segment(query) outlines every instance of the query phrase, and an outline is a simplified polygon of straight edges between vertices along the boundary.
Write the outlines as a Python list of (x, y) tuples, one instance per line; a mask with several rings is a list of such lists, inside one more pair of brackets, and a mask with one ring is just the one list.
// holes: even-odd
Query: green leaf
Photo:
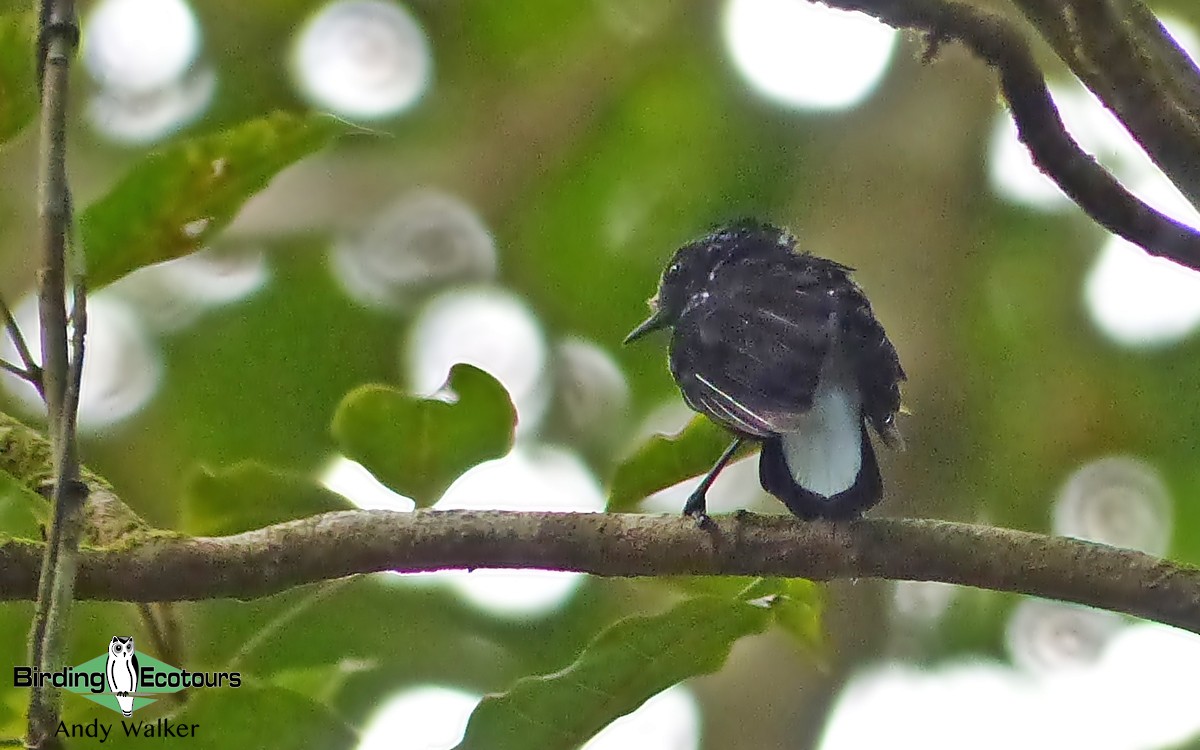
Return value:
[(781, 581), (782, 589), (772, 607), (776, 623), (787, 632), (804, 652), (824, 664), (830, 648), (823, 622), (824, 606), (823, 586), (813, 581), (799, 578), (787, 579), (775, 579)]
[[(685, 480), (706, 473), (733, 439), (730, 433), (707, 418), (697, 414), (683, 430), (674, 435), (655, 435), (642, 445), (628, 458), (618, 465), (610, 487), (607, 509), (614, 512), (628, 511), (647, 496)], [(758, 449), (754, 443), (745, 443), (738, 453), (739, 458)]]
[(328, 116), (277, 112), (215, 134), (180, 141), (145, 157), (106, 195), (88, 207), (80, 217), (80, 232), (87, 259), (89, 285), (99, 288), (140, 267), (183, 256), (201, 248), (235, 217), (242, 205), (287, 166), (328, 144), (333, 138), (349, 130), (349, 125)]
[(773, 622), (771, 596), (753, 602), (705, 595), (684, 601), (661, 615), (632, 617), (619, 621), (600, 634), (571, 666), (554, 674), (522, 678), (503, 694), (486, 696), (472, 714), (460, 750), (497, 750), (535, 748), (542, 750), (575, 749), (612, 721), (632, 711), (657, 693), (691, 676), (712, 672), (721, 667), (738, 638), (763, 631)]
[(823, 661), (829, 647), (823, 625), (824, 599), (824, 587), (820, 583), (801, 578), (752, 577), (746, 576), (673, 576), (662, 579), (666, 583), (691, 595), (705, 595), (746, 600), (773, 597), (771, 609), (775, 616), (775, 622), (796, 641), (801, 650), (819, 661)]
[(347, 456), (360, 463), (392, 490), (413, 499), (418, 507), (427, 507), (433, 504), (460, 474), (481, 462), (501, 457), (512, 448), (516, 412), (504, 387), (489, 374), (473, 366), (459, 363), (451, 369), (448, 385), (458, 397), (455, 403), (418, 398), (382, 384), (362, 386), (347, 394), (337, 409), (332, 426), (333, 433)]
[[(177, 723), (198, 724), (195, 738), (187, 742), (187, 747), (205, 748), (260, 747), (278, 750), (317, 748), (356, 748), (359, 739), (355, 730), (325, 706), (283, 688), (247, 685), (243, 674), (243, 685), (237, 688), (195, 690)], [(149, 744), (143, 740), (137, 748)]]
[(22, 130), (33, 118), (37, 111), (38, 97), (35, 63), (36, 35), (34, 14), (24, 13), (0, 14), (0, 143), (9, 140)]
[(350, 501), (318, 484), (311, 478), (270, 468), (255, 462), (243, 462), (230, 467), (214, 470), (200, 467), (186, 479), (183, 495), (183, 531), (188, 534), (209, 536), (233, 534), (304, 516), (355, 507)]

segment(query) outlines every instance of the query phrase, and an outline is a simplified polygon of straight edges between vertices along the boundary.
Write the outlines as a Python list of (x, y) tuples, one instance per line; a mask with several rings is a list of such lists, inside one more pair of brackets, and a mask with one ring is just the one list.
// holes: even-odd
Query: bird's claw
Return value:
[(711, 520), (706, 510), (706, 496), (701, 493), (691, 495), (685, 504), (683, 511), (683, 515), (693, 518), (696, 522), (698, 528), (704, 528), (711, 524)]

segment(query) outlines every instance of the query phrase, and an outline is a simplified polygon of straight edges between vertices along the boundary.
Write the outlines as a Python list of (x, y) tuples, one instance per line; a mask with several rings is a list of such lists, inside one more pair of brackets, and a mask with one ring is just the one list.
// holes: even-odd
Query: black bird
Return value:
[(906, 378), (896, 353), (861, 289), (850, 279), (851, 268), (798, 250), (795, 237), (774, 226), (744, 220), (716, 231), (677, 250), (662, 275), (658, 291), (649, 303), (653, 314), (626, 337), (626, 344), (660, 328), (673, 327), (669, 356), (670, 370), (689, 406), (731, 430), (737, 437), (688, 500), (683, 511), (704, 521), (708, 487), (745, 439), (761, 441), (760, 480), (763, 487), (803, 519), (855, 517), (881, 498), (882, 484), (867, 424), (892, 448), (903, 444), (894, 419), (901, 406), (899, 384)]

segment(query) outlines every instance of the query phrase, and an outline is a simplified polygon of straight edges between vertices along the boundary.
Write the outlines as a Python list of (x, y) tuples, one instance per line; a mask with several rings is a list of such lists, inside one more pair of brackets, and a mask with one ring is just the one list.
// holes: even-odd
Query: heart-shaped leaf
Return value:
[(179, 141), (145, 157), (106, 195), (89, 206), (80, 217), (80, 234), (87, 260), (89, 286), (100, 287), (140, 267), (183, 256), (199, 249), (234, 218), (243, 204), (287, 166), (328, 144), (334, 137), (348, 131), (349, 125), (329, 116), (277, 112), (218, 133)]
[(433, 504), (460, 474), (481, 462), (501, 457), (512, 448), (516, 413), (505, 388), (489, 374), (471, 365), (457, 364), (451, 369), (448, 385), (458, 398), (454, 403), (416, 397), (388, 386), (378, 385), (363, 386), (347, 394), (337, 409), (332, 426), (333, 433), (346, 456), (360, 463), (392, 490), (413, 499), (418, 507), (427, 507)]
[[(730, 433), (707, 418), (697, 414), (680, 433), (673, 435), (654, 435), (618, 466), (611, 482), (607, 505), (607, 510), (616, 512), (628, 511), (647, 496), (685, 480), (706, 473), (734, 438)], [(757, 444), (747, 442), (740, 448), (737, 457), (748, 455), (757, 449)]]
[(723, 664), (733, 644), (743, 636), (761, 632), (771, 625), (773, 600), (769, 593), (753, 601), (704, 595), (687, 600), (660, 615), (631, 617), (617, 622), (601, 633), (568, 668), (549, 675), (521, 678), (505, 693), (485, 697), (473, 712), (459, 750), (499, 750), (535, 748), (542, 750), (574, 750), (612, 721), (632, 711), (657, 693), (691, 676), (713, 672)]

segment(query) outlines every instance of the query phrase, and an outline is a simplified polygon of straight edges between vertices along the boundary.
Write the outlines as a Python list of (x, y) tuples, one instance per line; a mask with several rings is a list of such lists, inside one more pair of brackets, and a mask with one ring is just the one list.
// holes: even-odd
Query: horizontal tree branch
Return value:
[[(1024, 36), (1005, 18), (963, 3), (944, 0), (820, 0), (831, 7), (868, 13), (892, 27), (917, 29), (928, 33), (932, 50), (942, 41), (959, 41), (999, 73), (1001, 92), (1008, 104), (1020, 138), (1027, 147), (1035, 164), (1098, 224), (1151, 253), (1200, 271), (1200, 233), (1151, 207), (1131, 193), (1075, 141), (1065, 126)], [(1144, 86), (1136, 78), (1125, 83), (1140, 96), (1145, 95)], [(1176, 70), (1176, 75), (1187, 75), (1186, 71)]]
[[(367, 510), (332, 512), (226, 537), (196, 538), (165, 536), (127, 537), (113, 549), (85, 549), (80, 556), (77, 593), (80, 598), (133, 601), (162, 601), (260, 597), (307, 583), (378, 571), (422, 572), (447, 569), (518, 568), (577, 571), (606, 576), (721, 574), (807, 577), (812, 579), (873, 578), (940, 581), (1071, 601), (1154, 620), (1200, 633), (1200, 569), (1105, 545), (989, 527), (930, 520), (870, 519), (844, 523), (804, 522), (789, 516), (764, 516), (745, 513), (713, 517), (713, 524), (700, 529), (693, 520), (679, 516), (485, 511), (420, 511), (408, 513)], [(28, 599), (35, 595), (41, 544), (11, 539), (0, 546), (0, 599)]]

